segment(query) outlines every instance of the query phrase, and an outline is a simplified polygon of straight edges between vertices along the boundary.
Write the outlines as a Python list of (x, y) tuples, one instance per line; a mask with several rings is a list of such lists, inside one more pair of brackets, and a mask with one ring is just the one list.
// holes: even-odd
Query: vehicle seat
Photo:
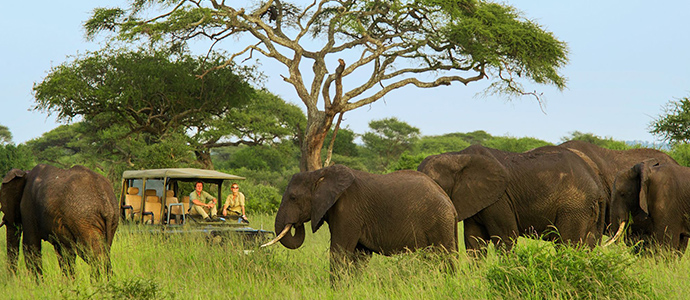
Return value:
[(172, 215), (176, 216), (173, 221), (178, 220), (183, 221), (185, 216), (184, 208), (183, 204), (179, 202), (177, 197), (174, 196), (174, 190), (166, 190), (165, 195), (164, 202), (165, 200), (166, 208), (168, 213), (167, 218), (167, 222), (170, 222)]
[(138, 195), (140, 189), (136, 187), (128, 187), (125, 197), (124, 205), (122, 207), (125, 213), (125, 219), (129, 219), (133, 220), (136, 213), (141, 213), (141, 196)]
[(149, 217), (149, 219), (144, 221), (146, 223), (150, 222), (152, 224), (160, 224), (162, 218), (163, 206), (160, 197), (156, 196), (156, 190), (152, 189), (146, 189), (145, 192), (144, 217)]

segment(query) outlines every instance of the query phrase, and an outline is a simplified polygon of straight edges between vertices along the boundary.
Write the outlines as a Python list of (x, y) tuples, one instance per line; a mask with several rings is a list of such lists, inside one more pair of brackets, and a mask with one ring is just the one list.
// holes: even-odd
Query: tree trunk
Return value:
[(198, 162), (201, 164), (203, 169), (214, 170), (214, 166), (211, 159), (210, 151), (194, 151)]
[(332, 124), (334, 117), (333, 115), (328, 115), (323, 112), (319, 111), (314, 113), (308, 120), (305, 138), (301, 146), (300, 170), (303, 172), (317, 170), (322, 168), (321, 151), (329, 129)]

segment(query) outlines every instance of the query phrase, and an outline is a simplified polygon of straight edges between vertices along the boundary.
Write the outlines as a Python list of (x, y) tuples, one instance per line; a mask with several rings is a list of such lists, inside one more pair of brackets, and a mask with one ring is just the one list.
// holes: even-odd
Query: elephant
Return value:
[(619, 173), (615, 178), (611, 197), (612, 201), (611, 212), (613, 231), (622, 228), (632, 218), (633, 223), (628, 230), (632, 241), (647, 240), (683, 254), (687, 247), (690, 234), (690, 187), (690, 168), (676, 164), (660, 163), (653, 159), (636, 164), (630, 168)]
[[(587, 162), (579, 155), (565, 148), (554, 146), (545, 146), (522, 153), (507, 152), (478, 145), (473, 145), (461, 151), (428, 156), (418, 165), (418, 170), (435, 180), (450, 197), (458, 214), (458, 219), (463, 221), (465, 247), (472, 256), (485, 252), (484, 243), (489, 241), (501, 249), (510, 250), (518, 237), (524, 235), (542, 234), (544, 239), (570, 244), (581, 243), (594, 247), (601, 237), (603, 222), (602, 210), (605, 198), (599, 179)], [(558, 234), (554, 231), (554, 227), (558, 229)]]
[[(297, 249), (303, 244), (305, 237), (304, 223), (311, 221), (311, 228), (314, 233), (326, 222), (331, 235), (330, 250), (330, 265), (332, 278), (349, 265), (357, 266), (366, 263), (373, 253), (388, 255), (429, 247), (439, 252), (457, 252), (457, 224), (456, 213), (450, 200), (443, 190), (425, 174), (412, 170), (404, 170), (382, 175), (355, 170), (338, 164), (317, 170), (298, 173), (293, 175), (284, 193), (275, 220), (275, 232), (281, 232), (274, 240), (262, 246), (268, 246), (278, 241), (288, 249)], [(291, 227), (296, 233), (291, 233)]]
[(43, 276), (41, 245), (42, 240), (50, 242), (55, 249), (62, 272), (65, 276), (74, 277), (74, 265), (77, 254), (92, 267), (92, 277), (100, 277), (103, 270), (109, 277), (112, 272), (110, 257), (110, 250), (119, 220), (119, 206), (110, 182), (104, 177), (83, 166), (75, 166), (69, 169), (62, 169), (49, 165), (40, 164), (27, 172), (17, 169), (10, 170), (3, 179), (0, 191), (0, 202), (3, 215), (2, 224), (7, 226), (7, 258), (8, 268), (11, 273), (16, 273), (20, 239), (22, 239), (26, 267), (38, 278)]
[(606, 233), (609, 235), (617, 230), (611, 230), (613, 225), (610, 214), (611, 198), (614, 181), (618, 173), (622, 171), (627, 170), (639, 163), (649, 159), (656, 159), (659, 163), (679, 165), (676, 161), (664, 152), (658, 150), (646, 148), (641, 148), (625, 150), (613, 150), (605, 148), (583, 141), (569, 141), (561, 144), (559, 146), (578, 151), (589, 157), (596, 167), (593, 170), (599, 174), (607, 198), (606, 207), (604, 214)]

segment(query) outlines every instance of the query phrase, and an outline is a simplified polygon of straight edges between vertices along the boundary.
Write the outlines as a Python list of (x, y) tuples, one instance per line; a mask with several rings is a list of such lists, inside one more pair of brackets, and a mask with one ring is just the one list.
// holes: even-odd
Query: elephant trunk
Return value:
[[(303, 224), (287, 224), (279, 236), (277, 236), (275, 240), (279, 240), (282, 245), (289, 249), (296, 249), (300, 247), (303, 243), (305, 239), (305, 229)], [(295, 231), (294, 236), (291, 232), (291, 227), (294, 227)], [(279, 227), (276, 223), (276, 233)], [(280, 239), (277, 238), (280, 237)]]

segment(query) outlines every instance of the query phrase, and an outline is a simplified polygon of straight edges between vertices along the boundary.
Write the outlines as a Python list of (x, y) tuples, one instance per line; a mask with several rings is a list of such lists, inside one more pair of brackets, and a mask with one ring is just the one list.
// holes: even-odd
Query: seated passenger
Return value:
[(245, 197), (243, 193), (239, 192), (239, 187), (237, 183), (232, 183), (231, 188), (231, 194), (227, 197), (222, 209), (222, 216), (228, 216), (228, 212), (231, 217), (237, 217), (239, 222), (243, 222), (248, 223), (248, 219), (245, 213)]
[[(200, 182), (196, 182), (194, 191), (190, 193), (190, 214), (197, 214), (202, 216), (205, 221), (210, 221), (217, 217), (217, 199), (205, 191), (203, 191), (203, 183), (199, 181)], [(210, 217), (208, 216), (210, 211)]]

